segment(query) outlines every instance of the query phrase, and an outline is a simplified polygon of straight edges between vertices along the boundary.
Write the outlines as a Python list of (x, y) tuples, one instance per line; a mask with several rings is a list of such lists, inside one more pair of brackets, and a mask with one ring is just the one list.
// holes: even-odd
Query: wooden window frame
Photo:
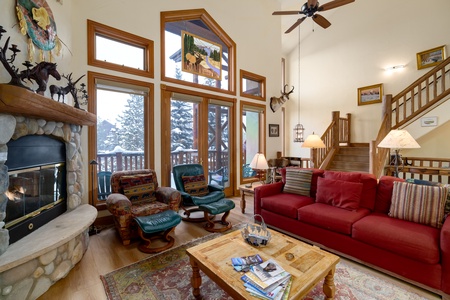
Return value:
[[(88, 92), (89, 96), (88, 111), (96, 115), (97, 115), (96, 82), (97, 79), (144, 87), (149, 90), (148, 94), (144, 96), (144, 143), (145, 147), (144, 150), (145, 168), (155, 169), (155, 159), (154, 122), (154, 84), (122, 77), (89, 71), (88, 72)], [(98, 186), (96, 172), (94, 177), (92, 177), (93, 173), (92, 170), (89, 170), (89, 190), (94, 192), (88, 196), (95, 198), (90, 201), (98, 210), (102, 210), (106, 209), (106, 205), (105, 201), (98, 201)], [(88, 128), (88, 153), (89, 161), (95, 160), (97, 157), (97, 124)]]
[[(117, 29), (91, 20), (87, 20), (88, 50), (88, 65), (94, 66), (111, 70), (145, 77), (154, 78), (154, 42), (151, 40)], [(119, 42), (144, 49), (144, 70), (99, 60), (96, 59), (96, 35), (100, 35), (106, 38)]]
[(244, 162), (242, 156), (243, 138), (242, 131), (243, 133), (242, 116), (245, 106), (260, 108), (263, 114), (260, 118), (261, 124), (260, 122), (259, 140), (259, 144), (260, 152), (266, 154), (266, 117), (267, 109), (266, 105), (250, 102), (244, 101), (240, 101), (239, 127), (240, 137), (240, 147), (241, 151), (239, 153), (239, 163), (240, 181), (240, 185), (250, 183), (255, 181), (255, 177), (245, 178), (243, 176), (243, 168)]
[[(266, 98), (266, 77), (253, 73), (240, 69), (240, 96), (262, 101), (266, 101), (265, 96)], [(251, 95), (253, 94), (245, 93), (243, 90), (243, 85), (244, 79), (253, 81), (259, 83), (261, 87), (261, 96)]]
[[(206, 11), (205, 9), (194, 9), (192, 10), (185, 10), (161, 12), (160, 17), (160, 31), (161, 40), (160, 44), (161, 50), (161, 80), (164, 81), (183, 85), (198, 88), (224, 93), (232, 95), (236, 95), (236, 44), (218, 24)], [(166, 75), (166, 69), (165, 62), (166, 58), (165, 53), (165, 22), (171, 22), (196, 20), (198, 19), (205, 23), (213, 33), (219, 37), (228, 48), (228, 88), (227, 90), (209, 86), (168, 77)]]

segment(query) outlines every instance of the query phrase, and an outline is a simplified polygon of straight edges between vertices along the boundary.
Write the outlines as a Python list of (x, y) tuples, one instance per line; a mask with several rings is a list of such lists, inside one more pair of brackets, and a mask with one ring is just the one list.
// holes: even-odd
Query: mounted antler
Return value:
[(270, 100), (270, 106), (273, 112), (274, 112), (280, 108), (288, 99), (289, 101), (289, 95), (294, 92), (294, 87), (288, 92), (286, 92), (286, 88), (289, 86), (286, 84), (281, 92), (281, 96), (277, 98), (278, 97), (271, 97)]

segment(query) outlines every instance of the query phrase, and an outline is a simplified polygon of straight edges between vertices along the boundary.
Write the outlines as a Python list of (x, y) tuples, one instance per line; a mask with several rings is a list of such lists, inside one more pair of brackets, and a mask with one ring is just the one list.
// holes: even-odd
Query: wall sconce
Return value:
[(405, 68), (405, 65), (395, 65), (397, 66), (393, 66), (385, 68), (385, 71), (396, 71), (401, 70)]

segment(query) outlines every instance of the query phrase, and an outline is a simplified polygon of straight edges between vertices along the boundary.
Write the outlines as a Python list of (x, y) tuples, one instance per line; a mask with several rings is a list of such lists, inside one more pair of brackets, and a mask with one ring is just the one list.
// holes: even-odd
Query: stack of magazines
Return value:
[[(275, 260), (271, 259), (263, 262), (259, 255), (254, 256), (239, 258), (233, 258), (232, 262), (235, 269), (241, 271), (245, 271), (244, 275), (241, 278), (247, 291), (253, 296), (258, 298), (270, 300), (283, 300), (288, 298), (290, 289), (292, 282), (291, 274), (284, 270)], [(244, 263), (240, 265), (239, 263)]]

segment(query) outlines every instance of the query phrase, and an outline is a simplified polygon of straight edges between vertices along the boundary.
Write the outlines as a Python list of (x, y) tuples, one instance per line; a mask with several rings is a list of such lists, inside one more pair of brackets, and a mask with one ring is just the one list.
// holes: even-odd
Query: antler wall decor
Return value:
[(281, 91), (281, 96), (279, 97), (271, 97), (270, 100), (270, 106), (273, 112), (276, 112), (288, 99), (289, 101), (289, 95), (294, 92), (294, 87), (288, 92), (286, 92), (286, 88), (289, 86), (286, 84), (283, 91)]

